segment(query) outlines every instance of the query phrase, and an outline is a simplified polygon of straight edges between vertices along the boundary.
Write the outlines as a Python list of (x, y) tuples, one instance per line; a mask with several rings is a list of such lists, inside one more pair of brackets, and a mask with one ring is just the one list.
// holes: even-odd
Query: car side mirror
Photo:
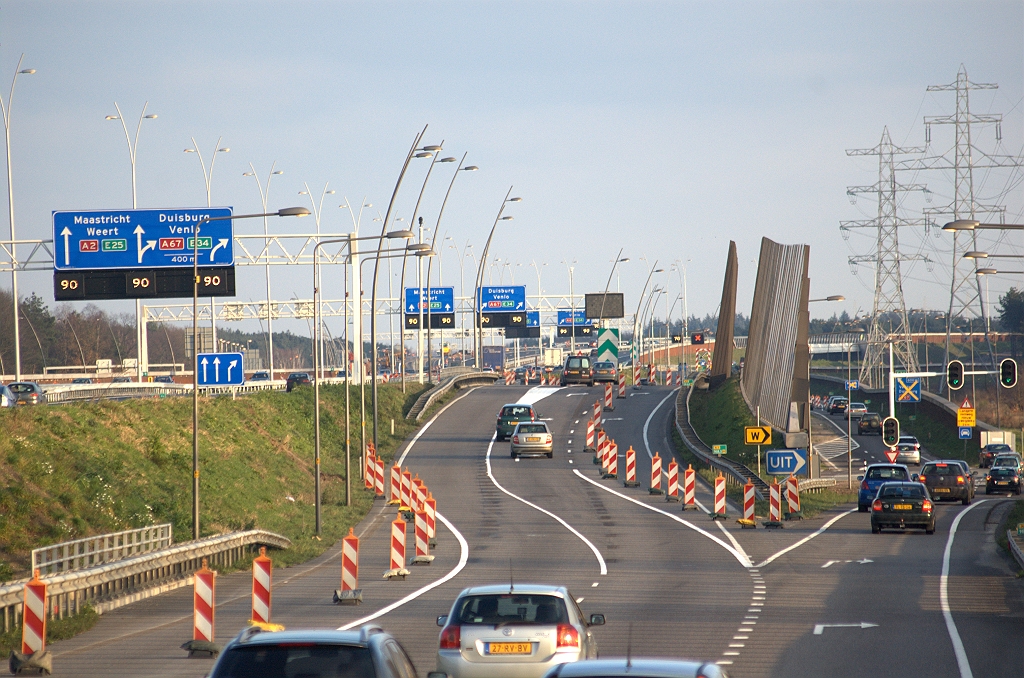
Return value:
[(912, 481), (917, 482), (919, 479), (919, 475), (917, 474), (912, 474), (911, 479)]
[(862, 475), (858, 475), (857, 478), (858, 481), (862, 481), (864, 478), (864, 476)]
[(445, 626), (445, 625), (447, 621), (448, 615), (442, 615), (437, 617), (436, 622), (437, 626), (441, 627)]
[(589, 624), (587, 625), (593, 626), (604, 625), (606, 622), (605, 616), (602, 614), (591, 614), (589, 620)]

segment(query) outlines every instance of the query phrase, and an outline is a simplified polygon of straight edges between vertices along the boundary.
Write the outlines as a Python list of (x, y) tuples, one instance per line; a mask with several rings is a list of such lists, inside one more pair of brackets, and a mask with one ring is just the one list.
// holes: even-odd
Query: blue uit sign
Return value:
[(243, 354), (239, 353), (198, 353), (198, 386), (206, 386), (242, 385), (244, 381), (243, 364)]
[(529, 327), (540, 327), (540, 311), (527, 311), (526, 326)]
[(198, 266), (233, 266), (233, 236), (231, 219), (203, 223), (199, 228), (197, 244), (194, 237), (196, 224), (206, 218), (231, 216), (232, 208), (197, 208), (193, 209), (104, 210), (94, 211), (53, 211), (54, 266), (56, 270), (79, 270), (188, 267), (193, 266), (193, 251), (198, 244)]
[(497, 287), (485, 286), (480, 289), (480, 310), (485, 313), (499, 313), (523, 311), (526, 309), (526, 286), (515, 286)]
[(579, 310), (572, 311), (566, 310), (559, 310), (557, 313), (557, 322), (558, 326), (589, 325), (593, 325), (593, 322), (585, 317), (585, 310)]
[(770, 450), (766, 454), (767, 473), (774, 475), (808, 475), (807, 454), (806, 449), (784, 449), (782, 450)]
[[(430, 287), (429, 292), (429, 307), (425, 300), (421, 303), (423, 312), (440, 313), (454, 313), (454, 287)], [(419, 287), (414, 288), (405, 288), (404, 310), (406, 314), (418, 313), (420, 309), (420, 303), (421, 291)], [(423, 298), (427, 296), (428, 289), (423, 288)]]

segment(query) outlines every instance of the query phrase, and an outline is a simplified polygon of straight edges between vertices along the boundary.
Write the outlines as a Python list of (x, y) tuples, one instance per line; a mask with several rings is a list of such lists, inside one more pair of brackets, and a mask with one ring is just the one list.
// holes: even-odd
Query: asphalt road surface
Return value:
[[(980, 497), (972, 506), (939, 505), (937, 533), (870, 534), (868, 516), (846, 506), (775, 531), (739, 529), (734, 505), (726, 522), (647, 493), (651, 453), (658, 452), (668, 465), (674, 391), (663, 386), (631, 390), (606, 416), (606, 428), (619, 445), (621, 475), (627, 447), (636, 449), (641, 488), (625, 488), (620, 480), (602, 480), (590, 454), (584, 453), (585, 422), (601, 389), (496, 386), (474, 389), (447, 406), (405, 451), (403, 464), (425, 481), (439, 504), (438, 543), (432, 565), (413, 567), (407, 580), (384, 581), (393, 508), (378, 504), (356, 531), (361, 538), (360, 579), (364, 604), (338, 607), (330, 602), (341, 575), (337, 548), (307, 565), (275, 570), (272, 619), (289, 627), (350, 627), (373, 621), (394, 633), (409, 651), (421, 676), (434, 669), (438, 632), (435, 622), (464, 586), (515, 581), (567, 585), (586, 613), (605, 613), (608, 624), (594, 629), (603, 656), (651, 656), (698, 658), (722, 663), (735, 676), (1024, 676), (1024, 580), (1014, 578), (1015, 566), (994, 546), (994, 528), (1011, 503), (1006, 497)], [(186, 658), (179, 645), (191, 637), (191, 588), (186, 588), (105, 614), (93, 630), (52, 646), (56, 676), (203, 676), (213, 662)], [(531, 400), (555, 433), (555, 458), (510, 459), (508, 443), (493, 441), (495, 415), (503, 403)], [(249, 617), (250, 576), (242, 573), (218, 577), (216, 635), (220, 643), (234, 636)], [(698, 487), (697, 501), (708, 507), (711, 497), (706, 487)], [(860, 441), (866, 454), (873, 445)]]

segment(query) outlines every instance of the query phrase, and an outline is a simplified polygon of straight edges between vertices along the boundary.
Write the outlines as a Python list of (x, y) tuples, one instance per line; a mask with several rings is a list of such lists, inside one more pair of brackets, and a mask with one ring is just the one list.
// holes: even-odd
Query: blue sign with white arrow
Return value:
[(486, 313), (498, 313), (522, 311), (526, 310), (526, 286), (509, 286), (501, 287), (485, 286), (480, 289), (480, 309)]
[[(453, 313), (455, 308), (453, 287), (430, 287), (429, 292), (429, 309), (426, 302), (427, 288), (423, 288), (423, 295), (422, 309), (425, 314), (428, 310), (432, 313)], [(421, 289), (417, 287), (405, 288), (404, 309), (405, 314), (417, 314), (420, 309)]]
[(104, 210), (94, 211), (53, 211), (54, 266), (55, 270), (191, 267), (193, 263), (193, 251), (198, 247), (198, 266), (233, 266), (233, 235), (231, 218), (199, 225), (198, 244), (194, 236), (197, 223), (206, 218), (231, 216), (232, 208), (197, 208), (191, 209)]
[(774, 475), (808, 475), (807, 454), (806, 449), (784, 449), (782, 450), (770, 450), (766, 454), (767, 473)]
[(527, 311), (527, 315), (526, 324), (527, 327), (540, 327), (540, 311), (538, 310), (536, 311)]
[(593, 325), (592, 321), (586, 318), (584, 310), (577, 310), (573, 311), (565, 310), (559, 310), (557, 313), (557, 323), (559, 326), (586, 325)]
[(198, 353), (198, 386), (213, 386), (242, 385), (244, 381), (243, 364), (243, 353)]

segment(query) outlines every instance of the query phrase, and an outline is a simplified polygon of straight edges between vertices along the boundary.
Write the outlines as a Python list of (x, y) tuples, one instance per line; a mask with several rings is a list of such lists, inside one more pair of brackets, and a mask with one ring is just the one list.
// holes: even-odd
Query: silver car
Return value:
[(544, 678), (728, 678), (727, 673), (715, 663), (672, 659), (619, 658), (617, 659), (604, 659), (582, 663), (561, 665), (551, 669)]
[(573, 597), (565, 587), (515, 584), (466, 588), (459, 594), (448, 615), (438, 617), (437, 622), (441, 627), (436, 670), (450, 678), (540, 678), (550, 669), (559, 664), (597, 658), (598, 647), (589, 627), (606, 623), (603, 615), (593, 613), (587, 621)]
[(549, 458), (553, 458), (553, 437), (546, 423), (541, 421), (535, 422), (519, 422), (511, 435), (511, 457), (515, 459), (521, 455), (544, 455)]
[(904, 463), (916, 465), (921, 464), (921, 457), (920, 450), (921, 446), (916, 437), (908, 435), (901, 435), (897, 447), (897, 463)]

